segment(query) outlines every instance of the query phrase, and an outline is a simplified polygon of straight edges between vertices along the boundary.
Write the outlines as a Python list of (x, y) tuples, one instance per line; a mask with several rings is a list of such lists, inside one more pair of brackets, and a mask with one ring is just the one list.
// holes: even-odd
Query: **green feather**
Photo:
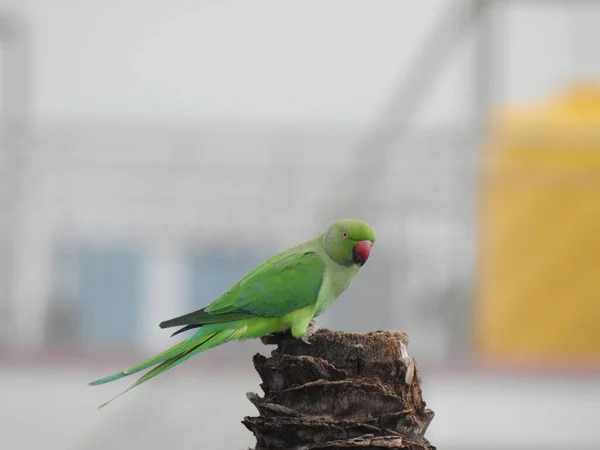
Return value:
[(160, 363), (178, 354), (183, 350), (193, 344), (187, 341), (183, 341), (153, 357), (146, 360), (141, 363), (124, 370), (113, 375), (96, 380), (89, 383), (90, 386), (94, 386), (99, 385), (113, 381), (138, 372)]
[(210, 313), (246, 311), (258, 316), (278, 317), (315, 303), (322, 283), (325, 270), (325, 263), (322, 257), (314, 251), (308, 251), (301, 253), (293, 253), (284, 257), (276, 258), (259, 267), (237, 283), (217, 300), (205, 309)]
[(235, 333), (235, 330), (226, 330), (206, 335), (202, 340), (195, 339), (187, 345), (179, 348), (179, 353), (165, 360), (163, 359), (161, 363), (149, 371), (137, 380), (134, 384), (107, 402), (97, 408), (102, 408), (129, 391), (160, 374), (165, 372), (175, 367), (196, 354), (208, 349), (215, 347), (224, 343)]
[(195, 324), (204, 324), (235, 321), (258, 316), (269, 317), (280, 317), (286, 314), (316, 302), (325, 271), (325, 263), (322, 257), (313, 251), (307, 251), (300, 253), (290, 253), (284, 256), (277, 255), (250, 272), (219, 298), (206, 307), (194, 312), (160, 323), (161, 328)]

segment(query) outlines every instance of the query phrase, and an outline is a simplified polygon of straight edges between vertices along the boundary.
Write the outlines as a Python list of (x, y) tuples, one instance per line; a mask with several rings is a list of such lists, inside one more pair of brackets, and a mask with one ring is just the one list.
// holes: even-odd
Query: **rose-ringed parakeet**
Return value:
[(309, 324), (340, 296), (347, 288), (359, 269), (367, 260), (376, 237), (373, 229), (365, 223), (354, 219), (343, 219), (335, 222), (320, 236), (279, 253), (265, 261), (248, 273), (218, 298), (202, 309), (160, 323), (161, 328), (181, 326), (173, 335), (190, 330), (196, 330), (190, 337), (161, 353), (139, 364), (107, 377), (91, 382), (90, 385), (104, 384), (153, 367), (122, 394), (158, 375), (180, 364), (196, 354), (230, 341), (262, 337), (269, 334), (289, 330), (295, 338), (300, 338), (308, 342)]

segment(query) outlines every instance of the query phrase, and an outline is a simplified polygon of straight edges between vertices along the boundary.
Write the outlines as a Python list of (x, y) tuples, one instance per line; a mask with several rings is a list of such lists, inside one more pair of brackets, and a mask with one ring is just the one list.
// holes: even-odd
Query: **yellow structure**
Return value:
[(478, 299), (475, 317), (477, 350), (481, 357), (493, 361), (531, 364), (600, 363), (600, 85), (594, 86), (579, 86), (556, 99), (539, 105), (503, 109), (494, 120), (490, 145), (485, 154), (482, 174), (480, 206), (480, 246)]

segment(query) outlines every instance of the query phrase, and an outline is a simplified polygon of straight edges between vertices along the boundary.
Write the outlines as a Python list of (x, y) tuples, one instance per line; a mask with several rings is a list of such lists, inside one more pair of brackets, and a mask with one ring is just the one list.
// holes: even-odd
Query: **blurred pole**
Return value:
[[(475, 34), (475, 48), (473, 62), (473, 75), (474, 91), (472, 111), (473, 131), (473, 144), (478, 149), (483, 149), (488, 138), (489, 124), (496, 85), (494, 75), (498, 71), (495, 63), (497, 54), (497, 43), (494, 38), (499, 35), (496, 24), (498, 19), (498, 2), (494, 0), (481, 1), (481, 8)], [(474, 302), (476, 297), (476, 284), (472, 282), (471, 286), (465, 286), (466, 291), (452, 299), (452, 308), (447, 308), (445, 320), (448, 330), (456, 330), (457, 336), (451, 337), (452, 347), (458, 356), (466, 356), (470, 349), (473, 341), (472, 331)], [(477, 275), (477, 245), (479, 241), (478, 232), (479, 192), (480, 173), (478, 169), (481, 164), (482, 152), (477, 150), (474, 154), (474, 169), (469, 175), (469, 197), (465, 202), (465, 208), (462, 212), (465, 222), (473, 226), (469, 231), (474, 237), (468, 241), (471, 246), (463, 252), (466, 258), (462, 263), (469, 266), (469, 272)]]
[(479, 19), (476, 28), (474, 62), (474, 95), (473, 114), (475, 128), (479, 133), (479, 138), (485, 139), (485, 135), (487, 127), (488, 119), (491, 109), (495, 70), (494, 65), (496, 47), (494, 39), (495, 34), (496, 2), (492, 0), (480, 1)]
[[(392, 157), (398, 141), (409, 129), (411, 120), (426, 96), (429, 88), (442, 70), (453, 49), (455, 49), (474, 23), (478, 22), (481, 12), (489, 1), (473, 0), (466, 0), (458, 2), (449, 2), (447, 7), (441, 14), (438, 22), (418, 49), (408, 70), (395, 84), (397, 88), (372, 126), (371, 130), (359, 144), (354, 153), (355, 166), (350, 173), (343, 175), (347, 182), (335, 184), (336, 189), (341, 185), (349, 186), (347, 202), (337, 207), (327, 200), (323, 206), (321, 216), (326, 223), (352, 209), (354, 216), (359, 217), (370, 200), (374, 197), (378, 180), (381, 180)], [(376, 211), (368, 210), (368, 217), (372, 220)]]
[(0, 349), (8, 347), (11, 328), (14, 319), (11, 298), (14, 275), (16, 242), (21, 194), (21, 177), (23, 173), (27, 150), (31, 116), (30, 65), (30, 45), (25, 24), (13, 15), (0, 12), (0, 45), (2, 49), (0, 67), (0, 106), (1, 110), (0, 129), (0, 297)]

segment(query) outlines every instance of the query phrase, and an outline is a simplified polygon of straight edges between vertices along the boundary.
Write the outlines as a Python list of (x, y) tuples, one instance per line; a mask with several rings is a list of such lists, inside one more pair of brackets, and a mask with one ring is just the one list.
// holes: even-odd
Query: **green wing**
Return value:
[(279, 317), (308, 305), (316, 302), (323, 279), (325, 268), (325, 263), (320, 255), (311, 250), (300, 253), (280, 254), (271, 258), (246, 275), (215, 301), (206, 307), (194, 312), (161, 323), (160, 328), (166, 328), (175, 326), (188, 325), (183, 331), (205, 324), (227, 322), (258, 316), (271, 317)]

